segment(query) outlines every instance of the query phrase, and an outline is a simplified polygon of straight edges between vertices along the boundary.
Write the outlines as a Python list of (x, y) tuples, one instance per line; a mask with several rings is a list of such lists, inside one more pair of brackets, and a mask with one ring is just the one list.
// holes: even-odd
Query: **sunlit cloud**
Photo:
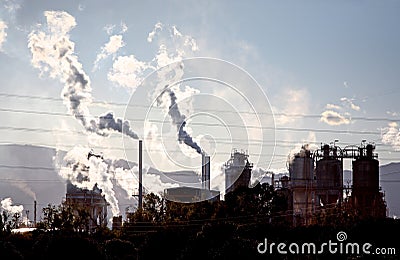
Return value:
[(382, 143), (389, 145), (391, 145), (393, 149), (397, 150), (395, 151), (400, 151), (400, 133), (399, 126), (396, 122), (392, 122), (387, 125), (389, 126), (381, 129), (381, 133)]
[(8, 28), (6, 23), (5, 22), (0, 20), (0, 51), (2, 51), (3, 44), (6, 40), (7, 34), (6, 29)]
[(101, 48), (101, 52), (98, 54), (94, 63), (94, 67), (93, 70), (96, 70), (98, 67), (98, 63), (102, 60), (107, 58), (108, 56), (113, 55), (114, 55), (114, 58), (118, 50), (124, 46), (125, 46), (122, 35), (114, 35), (110, 37), (108, 42)]
[(336, 126), (345, 124), (349, 124), (351, 121), (347, 114), (341, 114), (335, 111), (329, 110), (325, 111), (321, 114), (321, 116), (320, 121), (325, 123), (329, 125)]
[(350, 99), (345, 97), (343, 97), (340, 99), (343, 104), (347, 106), (353, 110), (358, 111), (360, 110), (360, 106), (354, 104), (354, 99)]

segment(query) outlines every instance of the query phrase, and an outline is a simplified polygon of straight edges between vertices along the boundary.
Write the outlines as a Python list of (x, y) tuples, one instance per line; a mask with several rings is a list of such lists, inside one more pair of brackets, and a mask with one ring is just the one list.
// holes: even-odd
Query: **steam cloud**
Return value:
[[(87, 147), (76, 146), (62, 158), (62, 165), (57, 165), (60, 169), (59, 174), (63, 179), (68, 180), (74, 185), (80, 188), (92, 189), (96, 183), (102, 190), (108, 203), (110, 203), (111, 210), (113, 215), (119, 215), (121, 211), (118, 204), (118, 199), (114, 188), (119, 185), (126, 193), (128, 199), (132, 199), (132, 194), (135, 192), (133, 187), (137, 187), (138, 181), (131, 172), (138, 174), (138, 167), (136, 166), (131, 169), (121, 165), (121, 160), (104, 159), (92, 155), (88, 160), (88, 155), (91, 150)], [(144, 168), (143, 181), (152, 192), (163, 192), (165, 188), (175, 187), (179, 186), (178, 184), (168, 183), (163, 183), (161, 180), (159, 175), (148, 173), (149, 166)]]
[(31, 62), (34, 67), (40, 69), (41, 73), (49, 73), (50, 77), (59, 79), (64, 85), (62, 93), (62, 97), (70, 112), (82, 125), (86, 131), (96, 133), (102, 136), (107, 135), (109, 130), (117, 131), (136, 139), (138, 138), (130, 127), (129, 122), (115, 117), (111, 111), (105, 115), (100, 116), (98, 120), (91, 115), (88, 108), (92, 100), (90, 81), (77, 57), (74, 53), (74, 42), (71, 41), (69, 33), (76, 25), (74, 17), (65, 12), (55, 11), (46, 11), (44, 14), (47, 21), (47, 31), (32, 31), (29, 35), (28, 42), (28, 46), (32, 54), (32, 58)]
[(169, 94), (171, 104), (170, 104), (168, 113), (172, 119), (172, 123), (177, 127), (178, 133), (178, 140), (180, 143), (184, 143), (190, 147), (196, 150), (197, 153), (201, 154), (202, 150), (199, 145), (195, 142), (194, 142), (192, 138), (184, 129), (186, 125), (185, 116), (180, 113), (176, 100), (177, 99), (175, 93), (170, 89), (165, 88), (165, 93)]
[(0, 51), (2, 50), (2, 46), (3, 44), (6, 40), (7, 35), (6, 31), (7, 27), (6, 23), (4, 21), (0, 20)]
[(22, 215), (23, 207), (22, 205), (21, 205), (16, 206), (15, 204), (14, 206), (11, 198), (6, 198), (2, 200), (1, 201), (1, 211), (7, 211), (9, 213), (13, 214), (18, 213)]

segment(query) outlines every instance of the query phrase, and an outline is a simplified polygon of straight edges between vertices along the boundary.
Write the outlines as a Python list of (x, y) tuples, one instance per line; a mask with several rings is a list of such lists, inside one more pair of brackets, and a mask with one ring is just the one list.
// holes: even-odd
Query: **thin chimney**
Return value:
[(142, 184), (142, 140), (139, 140), (139, 160), (138, 164), (139, 170), (139, 202), (138, 208), (141, 209), (142, 209), (143, 200), (142, 195), (143, 197)]
[(34, 217), (33, 226), (36, 227), (36, 222), (37, 208), (37, 203), (35, 199), (34, 201)]

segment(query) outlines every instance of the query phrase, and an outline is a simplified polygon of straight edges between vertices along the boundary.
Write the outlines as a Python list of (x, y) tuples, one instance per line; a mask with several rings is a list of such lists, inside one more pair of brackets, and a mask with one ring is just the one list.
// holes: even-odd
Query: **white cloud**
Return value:
[(386, 111), (386, 114), (391, 116), (395, 117), (399, 115), (399, 113), (392, 111)]
[(332, 110), (325, 110), (321, 115), (320, 121), (323, 122), (327, 123), (325, 124), (336, 126), (344, 124), (349, 124), (351, 121), (349, 117), (348, 119), (348, 114), (344, 114), (344, 115)]
[(388, 124), (388, 127), (383, 128), (381, 131), (382, 143), (389, 145), (391, 145), (396, 151), (400, 151), (400, 133), (399, 126), (396, 122), (392, 122)]
[(21, 2), (20, 1), (12, 0), (5, 0), (4, 3), (4, 7), (10, 14), (15, 15), (16, 11), (21, 8), (21, 4), (17, 2)]
[(275, 99), (278, 105), (273, 107), (274, 113), (275, 121), (277, 125), (283, 125), (294, 122), (299, 118), (297, 117), (290, 116), (290, 114), (307, 114), (309, 110), (309, 97), (308, 93), (306, 89), (290, 89), (285, 89), (284, 93), (281, 93), (277, 99)]
[(108, 35), (111, 35), (112, 34), (114, 29), (115, 29), (115, 25), (109, 24), (107, 24), (103, 29), (105, 30)]
[(354, 99), (350, 99), (345, 97), (343, 97), (340, 99), (343, 104), (347, 106), (353, 110), (358, 111), (360, 110), (360, 106), (356, 105), (353, 103)]
[(78, 7), (79, 12), (80, 11), (84, 11), (85, 9), (85, 5), (83, 4), (79, 4)]
[(6, 40), (7, 35), (6, 30), (8, 28), (6, 23), (5, 22), (0, 20), (0, 51), (2, 51), (2, 48), (3, 44)]
[(148, 42), (152, 42), (156, 34), (157, 33), (163, 29), (163, 24), (160, 22), (159, 22), (155, 24), (154, 28), (148, 35), (147, 40)]
[(115, 55), (118, 50), (124, 46), (125, 46), (125, 44), (122, 38), (122, 35), (114, 35), (110, 37), (108, 42), (101, 48), (101, 52), (98, 54), (96, 59), (94, 63), (94, 67), (93, 70), (96, 70), (100, 61), (101, 60), (106, 58), (111, 55)]
[(123, 22), (122, 21), (120, 27), (121, 25), (121, 32), (119, 33), (124, 33), (128, 30), (128, 26)]
[(340, 110), (343, 108), (339, 106), (340, 105), (330, 104), (329, 103), (326, 105), (326, 109), (331, 109)]
[(121, 86), (126, 87), (134, 91), (135, 91), (143, 79), (143, 73), (149, 66), (144, 62), (137, 60), (133, 54), (128, 56), (119, 56), (114, 63), (113, 67), (107, 76), (109, 80)]

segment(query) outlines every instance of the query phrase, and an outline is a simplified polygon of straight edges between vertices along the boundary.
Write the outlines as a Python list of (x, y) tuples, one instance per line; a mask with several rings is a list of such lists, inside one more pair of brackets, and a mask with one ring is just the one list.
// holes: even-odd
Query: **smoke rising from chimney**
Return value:
[(131, 128), (128, 122), (118, 118), (114, 118), (112, 111), (106, 114), (101, 116), (97, 119), (90, 114), (88, 107), (92, 101), (90, 81), (89, 77), (84, 71), (81, 64), (74, 52), (74, 43), (70, 39), (69, 32), (75, 27), (76, 23), (74, 17), (65, 12), (53, 11), (46, 11), (44, 14), (47, 20), (47, 31), (32, 31), (29, 35), (28, 42), (28, 46), (32, 54), (32, 58), (31, 62), (34, 67), (39, 69), (42, 73), (49, 73), (50, 77), (59, 79), (64, 85), (62, 96), (65, 105), (67, 105), (69, 111), (82, 125), (86, 131), (92, 132), (102, 136), (106, 136), (109, 130), (116, 131), (124, 134), (137, 140), (137, 136)]
[(176, 102), (177, 99), (175, 94), (171, 89), (167, 88), (169, 86), (166, 86), (165, 90), (164, 94), (165, 93), (169, 94), (170, 100), (170, 104), (168, 113), (172, 119), (172, 123), (177, 127), (178, 133), (178, 141), (185, 144), (194, 149), (197, 153), (202, 154), (202, 150), (200, 147), (193, 139), (184, 129), (186, 125), (185, 116), (180, 113), (178, 106)]

